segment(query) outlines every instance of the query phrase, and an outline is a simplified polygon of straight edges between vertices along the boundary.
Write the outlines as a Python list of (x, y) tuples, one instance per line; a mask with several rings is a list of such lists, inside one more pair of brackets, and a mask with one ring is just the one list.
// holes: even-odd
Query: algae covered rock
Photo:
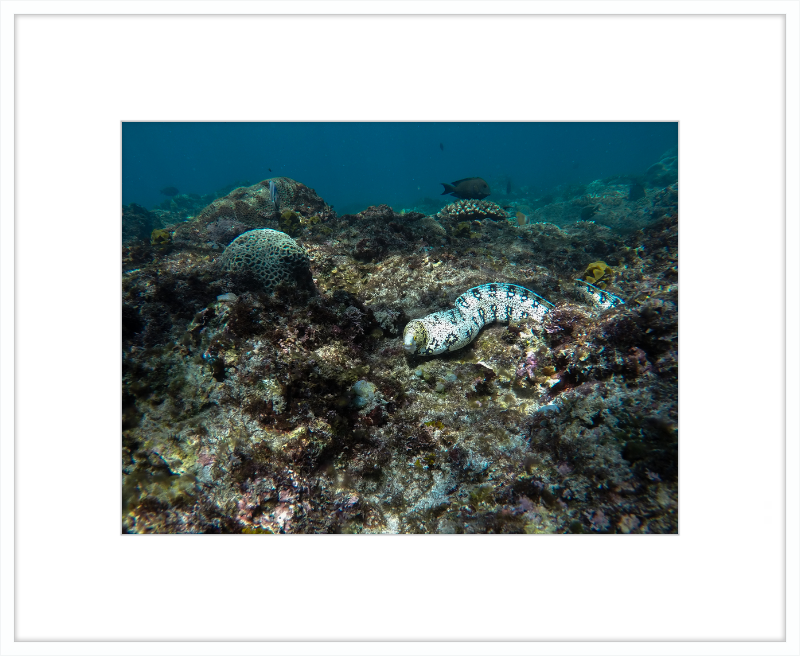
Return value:
[(158, 216), (135, 203), (131, 204), (122, 208), (122, 240), (123, 244), (129, 243), (136, 240), (149, 241), (152, 232), (157, 229), (163, 226)]
[[(278, 177), (265, 180), (249, 187), (240, 187), (233, 190), (226, 196), (218, 199), (202, 210), (197, 218), (201, 223), (206, 224), (216, 221), (223, 217), (233, 219), (252, 228), (263, 227), (268, 220), (279, 220), (282, 212), (290, 211), (302, 217), (317, 215), (326, 220), (333, 215), (333, 211), (314, 190), (299, 182), (287, 177)], [(277, 203), (273, 202), (270, 193), (270, 182), (274, 183), (278, 199)]]
[[(311, 188), (288, 177), (276, 177), (245, 187), (238, 187), (207, 205), (192, 219), (176, 226), (173, 241), (177, 247), (204, 250), (216, 250), (247, 230), (271, 227), (297, 235), (307, 230), (310, 226), (328, 221), (335, 216), (333, 209)], [(275, 188), (275, 199), (270, 192), (270, 183)]]
[(677, 146), (664, 153), (659, 161), (649, 167), (645, 175), (648, 182), (653, 185), (661, 186), (665, 186), (677, 183), (678, 179), (678, 157)]

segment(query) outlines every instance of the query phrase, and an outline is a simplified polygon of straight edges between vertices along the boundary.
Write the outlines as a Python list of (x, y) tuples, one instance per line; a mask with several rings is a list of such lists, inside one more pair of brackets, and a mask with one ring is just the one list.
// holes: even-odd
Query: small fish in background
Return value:
[(585, 221), (590, 219), (599, 211), (600, 207), (598, 204), (594, 206), (588, 206), (583, 208), (580, 215), (581, 219)]
[(161, 189), (160, 193), (170, 197), (177, 195), (179, 191), (176, 187), (172, 186), (168, 186)]
[(638, 182), (634, 181), (629, 188), (629, 192), (628, 201), (634, 201), (645, 197), (645, 190), (643, 186)]
[(444, 151), (444, 146), (442, 142), (441, 144), (440, 142), (439, 147), (442, 152)]
[(507, 180), (506, 191), (506, 195), (511, 195), (512, 189), (512, 182), (510, 176)]
[(270, 168), (267, 169), (269, 170), (267, 171), (272, 172), (272, 169)]
[(529, 215), (525, 214), (521, 211), (517, 211), (516, 216), (517, 222), (519, 226), (523, 226), (529, 223)]
[(270, 198), (274, 205), (278, 212), (280, 208), (280, 201), (277, 190), (277, 186), (273, 180), (270, 180), (269, 185)]
[(476, 177), (458, 180), (452, 183), (441, 183), (444, 187), (443, 195), (450, 194), (461, 199), (473, 199), (480, 200), (490, 195), (491, 191), (488, 184), (483, 178)]

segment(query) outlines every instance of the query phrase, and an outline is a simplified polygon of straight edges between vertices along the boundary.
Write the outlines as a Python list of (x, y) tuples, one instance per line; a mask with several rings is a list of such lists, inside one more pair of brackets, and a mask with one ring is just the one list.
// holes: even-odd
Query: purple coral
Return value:
[(517, 369), (516, 374), (517, 379), (527, 376), (528, 379), (533, 379), (535, 369), (537, 365), (537, 361), (533, 352), (528, 352), (524, 361)]

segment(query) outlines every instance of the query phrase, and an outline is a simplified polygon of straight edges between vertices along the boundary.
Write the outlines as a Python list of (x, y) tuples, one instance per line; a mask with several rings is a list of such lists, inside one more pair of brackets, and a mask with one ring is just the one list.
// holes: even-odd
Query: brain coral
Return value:
[(440, 210), (438, 216), (442, 218), (447, 218), (459, 221), (472, 220), (477, 220), (488, 218), (495, 220), (507, 218), (507, 213), (499, 206), (492, 202), (480, 200), (460, 200), (446, 206)]
[(221, 258), (221, 264), (224, 270), (249, 273), (261, 282), (268, 290), (283, 281), (306, 283), (310, 280), (310, 259), (305, 249), (285, 233), (270, 229), (256, 229), (241, 234), (227, 247)]

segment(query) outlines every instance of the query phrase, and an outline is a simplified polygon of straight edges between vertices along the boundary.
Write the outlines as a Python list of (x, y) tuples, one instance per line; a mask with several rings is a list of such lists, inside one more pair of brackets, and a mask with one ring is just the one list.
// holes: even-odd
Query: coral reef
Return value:
[(645, 174), (645, 177), (648, 183), (654, 186), (663, 187), (678, 183), (678, 153), (676, 147), (663, 154), (659, 161), (649, 167)]
[[(616, 181), (567, 190), (544, 206), (527, 200), (531, 217), (527, 224), (396, 211), (384, 204), (338, 217), (304, 185), (282, 183), (281, 211), (290, 210), (298, 219), (294, 241), (307, 253), (314, 289), (279, 282), (268, 289), (247, 270), (224, 270), (222, 246), (254, 228), (280, 229), (280, 214), (262, 202), (265, 183), (233, 190), (188, 221), (162, 226), (173, 235), (171, 249), (162, 252), (149, 244), (151, 228), (123, 258), (123, 530), (140, 533), (677, 533), (677, 184), (658, 187), (648, 180), (643, 199), (629, 200), (629, 184)], [(449, 309), (464, 291), (496, 280), (533, 289), (555, 304), (541, 321), (490, 325), (462, 349), (431, 358), (405, 353), (401, 332), (409, 320)], [(575, 279), (602, 268), (604, 292), (622, 297), (626, 303), (607, 308), (586, 304), (575, 294)], [(597, 222), (579, 220), (582, 198), (593, 194)], [(558, 225), (543, 223), (536, 213), (557, 205)], [(466, 234), (453, 234), (459, 222), (468, 224)]]
[[(259, 228), (266, 228), (283, 231), (297, 237), (311, 227), (329, 220), (334, 216), (334, 212), (313, 190), (301, 183), (286, 177), (280, 177), (262, 181), (252, 186), (235, 188), (224, 197), (215, 199), (202, 209), (190, 220), (176, 224), (172, 241), (180, 248), (201, 251), (218, 250), (228, 244), (231, 239), (248, 230)], [(280, 201), (280, 211), (270, 199), (269, 183), (274, 181)]]
[(162, 217), (168, 216), (171, 223), (175, 222), (189, 220), (201, 210), (214, 200), (214, 196), (207, 195), (203, 196), (193, 193), (188, 193), (184, 194), (176, 194), (168, 198), (161, 202), (156, 210)]
[(550, 223), (561, 226), (573, 224), (577, 221), (591, 221), (611, 228), (617, 233), (627, 235), (655, 222), (662, 216), (673, 211), (677, 200), (677, 177), (667, 176), (672, 182), (665, 186), (656, 185), (647, 177), (641, 179), (629, 176), (616, 176), (596, 181), (584, 186), (566, 186), (561, 191), (559, 199), (547, 198), (541, 206), (534, 209), (528, 218), (528, 223)]
[(282, 282), (308, 284), (311, 280), (308, 255), (305, 249), (285, 233), (269, 229), (261, 229), (246, 232), (238, 236), (225, 250), (220, 261), (222, 267), (225, 271), (246, 273), (257, 279), (267, 291)]
[(495, 220), (506, 219), (508, 216), (507, 212), (497, 205), (489, 201), (479, 200), (460, 200), (446, 206), (439, 211), (438, 218), (459, 222), (475, 220), (490, 219)]

